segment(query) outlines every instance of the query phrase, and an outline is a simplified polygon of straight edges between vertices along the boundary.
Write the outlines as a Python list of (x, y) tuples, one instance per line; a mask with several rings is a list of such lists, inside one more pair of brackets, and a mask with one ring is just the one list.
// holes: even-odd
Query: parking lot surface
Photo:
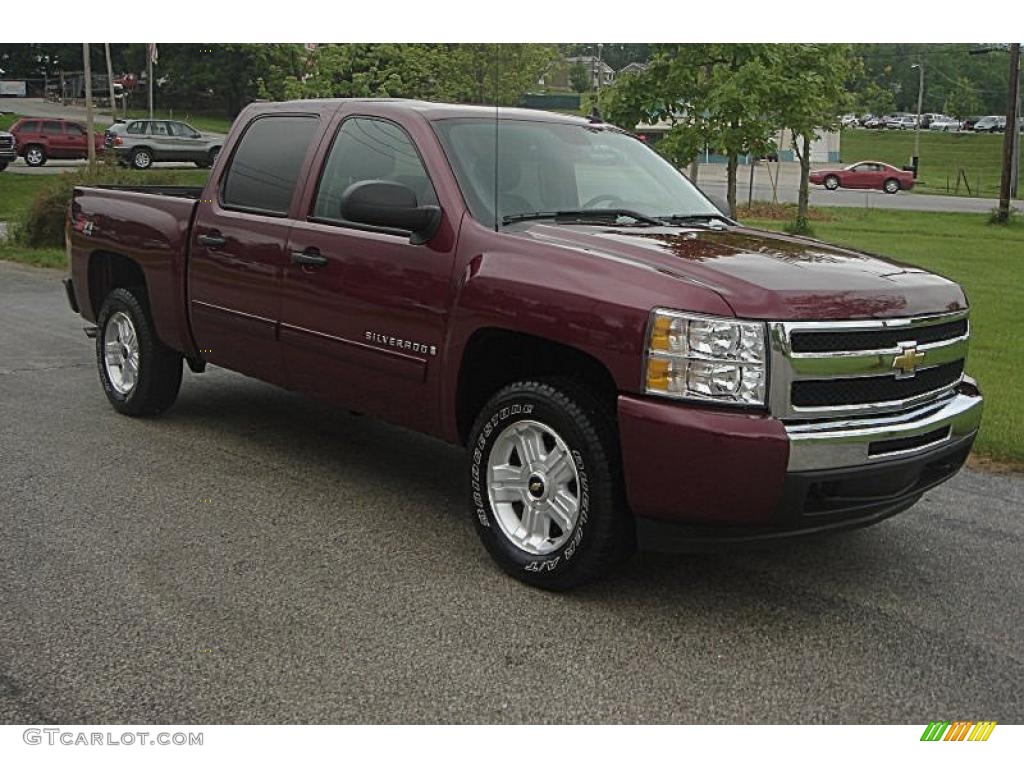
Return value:
[(567, 595), (541, 593), (501, 575), (479, 546), (465, 506), (462, 451), (425, 437), (338, 410), (221, 370), (186, 377), (177, 406), (160, 419), (134, 420), (115, 414), (99, 390), (91, 343), (63, 297), (59, 273), (0, 263), (0, 722), (603, 722), (924, 723), (937, 719), (1024, 721), (1024, 568), (1024, 477), (965, 471), (906, 513), (872, 528), (759, 550), (680, 556), (640, 554), (613, 578)]

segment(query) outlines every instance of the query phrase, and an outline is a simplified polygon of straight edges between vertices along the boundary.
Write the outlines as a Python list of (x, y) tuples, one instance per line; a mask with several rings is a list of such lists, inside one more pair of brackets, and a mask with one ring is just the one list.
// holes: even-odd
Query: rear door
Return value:
[(278, 384), (287, 385), (277, 332), (280, 318), (280, 289), (287, 258), (287, 246), (298, 182), (306, 177), (315, 139), (319, 136), (319, 116), (315, 114), (269, 112), (254, 117), (244, 129), (212, 191), (211, 199), (201, 200), (193, 227), (189, 268), (189, 302), (193, 332), (198, 347), (207, 361)]
[[(345, 222), (340, 215), (340, 197), (351, 184), (370, 179), (400, 182), (415, 191), (418, 204), (439, 204), (434, 180), (444, 171), (439, 167), (428, 170), (408, 128), (425, 132), (419, 139), (428, 140), (429, 127), (410, 121), (404, 126), (383, 117), (359, 114), (345, 116), (333, 130), (318, 183), (312, 186), (304, 204), (305, 220), (297, 222), (291, 233), (288, 249), (291, 261), (286, 265), (282, 309), (281, 340), (292, 386), (324, 398), (410, 427), (430, 431), (437, 409), (427, 405), (438, 383), (455, 241), (454, 230), (446, 218), (429, 244), (410, 245), (409, 234)], [(305, 263), (311, 255), (319, 264)]]
[(87, 157), (88, 153), (87, 135), (85, 129), (80, 125), (73, 123), (64, 123), (65, 132), (64, 137), (67, 156), (72, 157)]
[(56, 158), (66, 158), (70, 156), (67, 139), (65, 136), (63, 125), (60, 121), (43, 121), (42, 126), (42, 135), (47, 148), (47, 153), (49, 157)]

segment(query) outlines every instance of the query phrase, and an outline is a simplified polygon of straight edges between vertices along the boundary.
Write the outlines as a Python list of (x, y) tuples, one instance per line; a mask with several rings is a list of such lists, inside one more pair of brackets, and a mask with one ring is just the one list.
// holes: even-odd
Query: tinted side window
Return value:
[(226, 206), (279, 214), (287, 213), (299, 173), (310, 143), (317, 129), (318, 121), (315, 116), (282, 116), (259, 118), (249, 125), (233, 154), (222, 190), (222, 203)]
[(61, 123), (57, 122), (50, 122), (48, 121), (43, 123), (43, 133), (47, 135), (61, 135), (63, 132)]
[(340, 221), (340, 203), (342, 194), (351, 184), (366, 180), (385, 180), (401, 183), (413, 190), (420, 205), (437, 205), (437, 199), (434, 189), (411, 140), (403, 130), (393, 123), (371, 118), (350, 118), (343, 123), (335, 139), (321, 177), (313, 212), (315, 218)]
[(40, 123), (37, 121), (30, 121), (22, 124), (18, 129), (18, 131), (28, 133), (38, 133), (40, 130)]
[(126, 131), (129, 134), (136, 135), (140, 135), (145, 132), (146, 124), (141, 121), (134, 121), (127, 126)]
[(68, 135), (84, 135), (85, 131), (82, 127), (76, 124), (67, 124), (66, 131)]

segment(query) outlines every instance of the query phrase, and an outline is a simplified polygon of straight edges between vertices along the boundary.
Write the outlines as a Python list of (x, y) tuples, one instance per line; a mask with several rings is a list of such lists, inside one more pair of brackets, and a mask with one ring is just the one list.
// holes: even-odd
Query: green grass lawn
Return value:
[[(980, 455), (1017, 464), (1024, 464), (1024, 389), (1017, 366), (1017, 355), (1024, 346), (1024, 222), (1018, 221), (1006, 228), (987, 224), (987, 216), (979, 214), (931, 213), (829, 208), (830, 220), (813, 222), (815, 236), (823, 240), (875, 252), (945, 275), (963, 285), (971, 304), (972, 337), (968, 373), (978, 379), (986, 399), (983, 426), (975, 449)], [(750, 220), (751, 225), (780, 230), (784, 221)]]
[[(164, 111), (154, 110), (154, 119), (173, 119), (180, 120), (189, 124), (201, 131), (223, 134), (227, 134), (233, 121), (229, 118), (215, 115), (191, 115), (187, 111), (177, 110), (168, 110)], [(20, 114), (2, 114), (0, 118), (0, 130), (9, 130), (10, 126), (23, 116)], [(148, 111), (144, 109), (129, 110), (129, 118), (148, 118)], [(103, 132), (111, 123), (106, 120), (96, 120), (95, 125), (97, 132)], [(84, 117), (79, 120), (84, 124)], [(26, 114), (32, 111), (26, 109)]]
[[(59, 175), (51, 174), (16, 174), (8, 172), (0, 172), (0, 221), (13, 221), (25, 212), (39, 191), (54, 180)], [(209, 176), (209, 169), (158, 169), (162, 179), (165, 173), (172, 177), (169, 183), (190, 186), (204, 185)], [(138, 184), (146, 184), (149, 171), (140, 171), (135, 173), (138, 177)]]
[[(920, 140), (919, 182), (914, 191), (936, 194), (955, 194), (958, 169), (963, 168), (967, 175), (973, 197), (998, 197), (1001, 171), (1002, 134), (945, 133), (922, 130)], [(899, 167), (910, 163), (914, 145), (914, 131), (850, 129), (841, 132), (841, 163), (848, 164), (864, 160), (878, 160)], [(967, 190), (961, 180), (959, 194), (967, 196)]]

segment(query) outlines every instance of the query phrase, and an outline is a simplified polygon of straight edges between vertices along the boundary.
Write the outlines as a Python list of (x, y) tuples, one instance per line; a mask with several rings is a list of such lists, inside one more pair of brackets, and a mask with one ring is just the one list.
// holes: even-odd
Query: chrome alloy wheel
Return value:
[(118, 394), (126, 396), (133, 390), (137, 383), (139, 374), (139, 343), (135, 328), (130, 318), (126, 313), (118, 311), (108, 319), (104, 332), (104, 360), (106, 372), (110, 383)]
[(34, 166), (41, 164), (43, 158), (43, 154), (42, 150), (36, 147), (31, 147), (26, 153), (25, 157), (27, 164)]
[(534, 555), (542, 555), (555, 551), (568, 541), (577, 524), (580, 508), (579, 474), (574, 460), (564, 440), (549, 426), (535, 420), (523, 420), (506, 427), (498, 436), (488, 458), (487, 483), (490, 506), (502, 532), (519, 549)]

